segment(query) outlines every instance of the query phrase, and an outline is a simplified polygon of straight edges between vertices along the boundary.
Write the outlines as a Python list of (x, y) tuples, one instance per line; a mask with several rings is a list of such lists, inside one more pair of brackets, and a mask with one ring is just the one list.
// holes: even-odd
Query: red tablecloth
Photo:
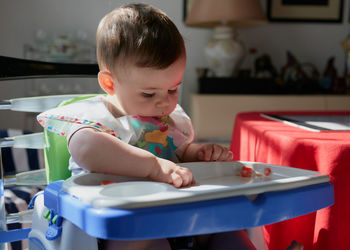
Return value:
[(313, 132), (277, 121), (272, 120), (262, 117), (260, 113), (273, 114), (291, 114), (350, 115), (350, 112), (284, 112), (257, 112), (241, 113), (236, 116), (234, 130), (231, 145), (231, 150), (234, 154), (234, 160), (246, 160), (293, 167), (316, 171), (330, 176), (330, 180), (334, 185), (335, 204), (313, 213), (264, 227), (265, 238), (270, 250), (277, 250), (286, 249), (292, 240), (296, 240), (304, 245), (304, 249), (350, 249), (350, 132), (342, 131)]

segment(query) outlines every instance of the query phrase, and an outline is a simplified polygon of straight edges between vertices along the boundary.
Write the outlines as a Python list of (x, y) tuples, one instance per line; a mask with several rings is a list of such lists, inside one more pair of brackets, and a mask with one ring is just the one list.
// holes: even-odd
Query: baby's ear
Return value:
[(109, 71), (100, 71), (98, 74), (98, 81), (100, 85), (101, 88), (109, 95), (114, 95), (115, 92), (114, 87), (114, 83), (112, 75)]

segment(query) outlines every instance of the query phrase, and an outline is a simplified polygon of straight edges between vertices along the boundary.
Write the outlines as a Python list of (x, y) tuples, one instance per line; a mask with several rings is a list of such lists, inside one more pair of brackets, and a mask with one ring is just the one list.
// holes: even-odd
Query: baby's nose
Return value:
[(160, 107), (165, 107), (169, 106), (170, 102), (170, 100), (168, 96), (169, 95), (166, 95), (162, 97), (157, 100), (156, 106), (162, 108)]

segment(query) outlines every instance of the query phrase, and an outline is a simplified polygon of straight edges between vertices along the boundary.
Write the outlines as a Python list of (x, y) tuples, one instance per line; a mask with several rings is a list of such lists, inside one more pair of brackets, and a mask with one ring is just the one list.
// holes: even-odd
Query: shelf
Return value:
[(319, 86), (318, 81), (306, 81), (296, 83), (292, 85), (286, 85), (278, 84), (275, 79), (269, 78), (243, 78), (229, 77), (225, 78), (209, 77), (198, 78), (199, 90), (199, 94), (252, 94), (273, 95), (296, 94), (300, 95), (309, 94), (332, 94), (330, 90), (323, 89)]

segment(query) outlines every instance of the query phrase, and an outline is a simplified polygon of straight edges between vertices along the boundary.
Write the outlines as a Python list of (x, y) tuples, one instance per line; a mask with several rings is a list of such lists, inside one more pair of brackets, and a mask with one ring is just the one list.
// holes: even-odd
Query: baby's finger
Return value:
[(212, 144), (208, 144), (204, 146), (201, 151), (203, 152), (204, 156), (202, 160), (206, 161), (210, 161), (212, 157), (213, 150), (213, 146)]
[(223, 149), (221, 146), (215, 144), (214, 143), (212, 147), (213, 147), (212, 153), (213, 152), (211, 157), (211, 161), (215, 161), (219, 160), (224, 150)]
[(191, 185), (195, 185), (196, 183), (194, 176), (192, 179)]
[(198, 160), (203, 161), (205, 160), (205, 155), (203, 150), (201, 150), (199, 151), (197, 156)]
[(233, 153), (232, 152), (228, 150), (226, 160), (224, 161), (232, 161), (233, 159)]
[(231, 161), (233, 157), (233, 155), (231, 151), (230, 152), (228, 148), (223, 148), (222, 154), (220, 156), (219, 161)]
[(174, 172), (170, 174), (170, 185), (171, 183), (174, 187), (178, 187), (177, 188), (182, 186), (183, 181), (181, 176), (178, 173)]
[(181, 176), (182, 180), (182, 186), (187, 186), (191, 185), (192, 181), (193, 181), (193, 177), (192, 173), (189, 169), (185, 168), (181, 168), (176, 172)]

